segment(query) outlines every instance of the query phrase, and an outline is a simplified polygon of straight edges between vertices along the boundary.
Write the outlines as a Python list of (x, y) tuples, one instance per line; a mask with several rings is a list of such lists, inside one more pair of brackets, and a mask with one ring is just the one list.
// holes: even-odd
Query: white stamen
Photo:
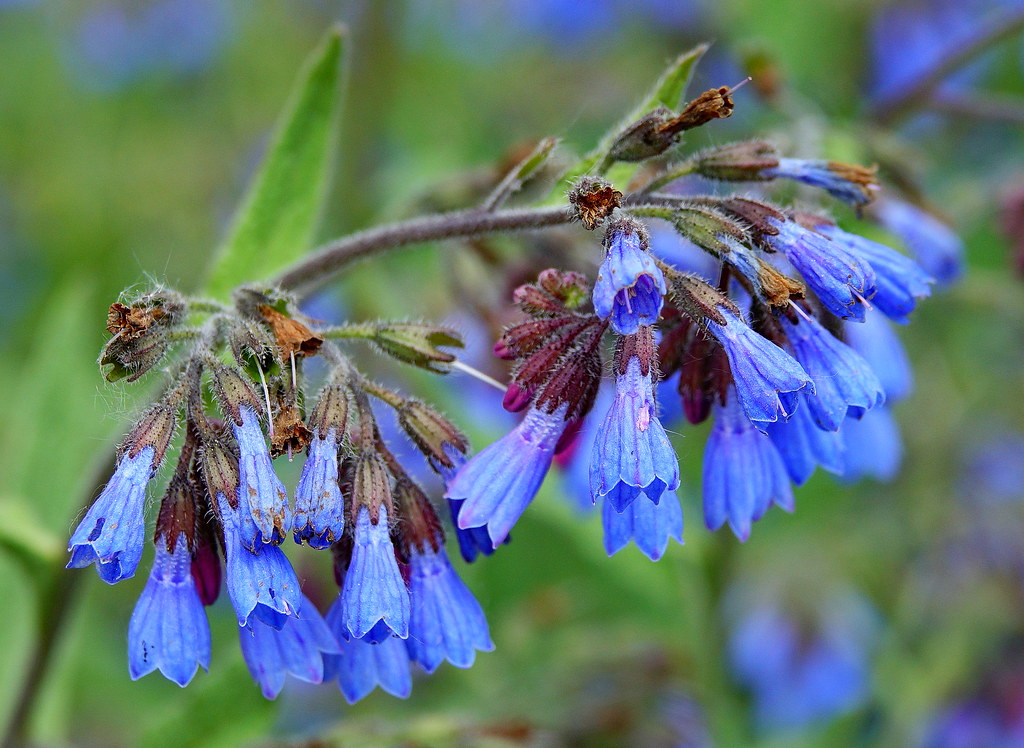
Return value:
[(263, 372), (261, 366), (257, 363), (256, 367), (259, 374), (265, 398), (268, 426), (268, 436), (273, 437), (274, 435), (274, 428), (271, 410), (271, 404), (268, 386)]
[(467, 364), (460, 360), (456, 359), (450, 363), (452, 367), (472, 376), (494, 387), (504, 393), (507, 389), (507, 386), (501, 383), (482, 372)]
[(748, 83), (752, 81), (752, 77), (749, 76), (743, 80), (732, 87), (726, 92), (726, 95), (730, 95)]

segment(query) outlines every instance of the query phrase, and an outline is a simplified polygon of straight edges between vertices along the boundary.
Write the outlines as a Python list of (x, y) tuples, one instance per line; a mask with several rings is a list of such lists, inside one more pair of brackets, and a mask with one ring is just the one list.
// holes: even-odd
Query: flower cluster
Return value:
[[(409, 695), (412, 663), (431, 673), (445, 660), (462, 668), (493, 647), (483, 610), (449, 561), (444, 524), (449, 523), (467, 563), (508, 544), (513, 528), (538, 494), (552, 464), (584, 461), (585, 493), (599, 510), (609, 556), (633, 542), (652, 561), (664, 556), (671, 540), (683, 543), (680, 467), (657, 397), (674, 388), (687, 421), (714, 420), (703, 453), (702, 489), (705, 525), (713, 531), (727, 524), (742, 541), (773, 505), (794, 511), (793, 485), (806, 482), (818, 466), (847, 478), (892, 476), (899, 459), (899, 439), (887, 406), (910, 391), (909, 368), (888, 320), (904, 324), (934, 278), (910, 257), (840, 227), (821, 205), (794, 211), (769, 200), (773, 184), (795, 180), (899, 231), (898, 202), (871, 204), (879, 190), (873, 170), (835, 162), (784, 158), (758, 140), (698, 153), (680, 168), (659, 157), (622, 191), (601, 176), (611, 168), (670, 154), (682, 132), (732, 114), (732, 89), (711, 89), (674, 112), (660, 105), (608, 140), (593, 172), (576, 180), (564, 208), (492, 213), (551, 146), (517, 166), (480, 208), (424, 221), (415, 231), (371, 232), (359, 240), (411, 241), (574, 222), (605, 232), (603, 242), (586, 241), (596, 274), (549, 268), (513, 291), (519, 318), (503, 330), (493, 352), (510, 366), (502, 405), (523, 418), (507, 435), (472, 456), (460, 430), (430, 404), (370, 381), (338, 340), (361, 340), (405, 364), (440, 373), (465, 364), (444, 348), (461, 345), (455, 331), (428, 323), (387, 321), (329, 326), (303, 316), (289, 292), (325, 261), (320, 257), (275, 287), (241, 287), (228, 305), (157, 289), (111, 307), (107, 328), (112, 335), (99, 358), (108, 378), (135, 381), (176, 352), (170, 385), (121, 445), (114, 474), (71, 537), (69, 567), (92, 565), (111, 584), (134, 576), (146, 546), (145, 499), (174, 443), (181, 443), (155, 519), (153, 567), (129, 626), (129, 666), (133, 679), (156, 670), (182, 686), (211, 661), (207, 610), (225, 586), (235, 612), (244, 659), (266, 697), (276, 698), (288, 675), (311, 682), (335, 681), (347, 700), (356, 701), (378, 687), (398, 696)], [(444, 483), (445, 520), (385, 438), (370, 401), (390, 407), (403, 434)], [(324, 612), (313, 603), (328, 597), (316, 580), (300, 578), (283, 548), (286, 538), (332, 555), (337, 594)], [(647, 219), (661, 219), (704, 254), (698, 274), (653, 250)], [(769, 196), (686, 195), (671, 186), (678, 176), (695, 172), (724, 182), (753, 181)], [(291, 497), (272, 460), (305, 452), (302, 474)], [(303, 363), (315, 356), (327, 365), (318, 396), (310, 398)], [(919, 259), (941, 233), (932, 226), (910, 241)], [(600, 392), (608, 353), (612, 382)], [(583, 429), (590, 435), (587, 450), (576, 444)]]

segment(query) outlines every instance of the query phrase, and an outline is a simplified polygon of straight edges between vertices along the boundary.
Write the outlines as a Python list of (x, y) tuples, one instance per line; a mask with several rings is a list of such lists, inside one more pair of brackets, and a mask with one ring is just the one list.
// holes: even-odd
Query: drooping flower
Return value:
[(793, 511), (793, 497), (785, 465), (768, 436), (756, 428), (744, 414), (737, 400), (735, 390), (729, 390), (725, 405), (714, 405), (714, 423), (706, 445), (703, 460), (703, 503), (705, 523), (710, 530), (717, 530), (728, 522), (735, 535), (743, 542), (749, 537), (752, 522), (759, 520), (773, 503), (788, 511)]
[(859, 418), (847, 418), (839, 432), (844, 444), (844, 467), (841, 477), (848, 481), (855, 481), (868, 476), (885, 483), (895, 478), (902, 460), (903, 449), (898, 426), (889, 408), (884, 406), (872, 409)]
[(327, 654), (324, 659), (325, 665), (324, 680), (337, 680), (342, 694), (348, 703), (354, 704), (366, 696), (379, 686), (386, 692), (399, 698), (407, 698), (411, 692), (410, 660), (405, 641), (393, 635), (385, 637), (382, 641), (375, 643), (350, 638), (344, 614), (340, 595), (327, 613), (326, 622), (338, 641), (341, 653), (337, 655)]
[(209, 625), (191, 573), (191, 555), (184, 534), (177, 538), (172, 552), (168, 550), (166, 537), (162, 535), (156, 540), (156, 555), (149, 579), (136, 605), (129, 624), (128, 637), (129, 672), (132, 679), (136, 680), (158, 669), (166, 678), (183, 687), (189, 683), (200, 665), (205, 671), (209, 666), (211, 641)]
[(127, 453), (121, 457), (114, 474), (70, 538), (68, 549), (72, 555), (67, 568), (81, 568), (96, 562), (99, 577), (110, 585), (133, 576), (140, 561), (145, 543), (145, 525), (144, 508), (145, 490), (155, 469), (154, 461), (155, 449), (148, 445), (134, 454)]
[(807, 229), (792, 221), (769, 218), (768, 222), (778, 230), (777, 234), (765, 234), (764, 238), (773, 249), (783, 254), (799, 272), (827, 309), (837, 317), (862, 321), (869, 306), (866, 302), (876, 291), (876, 280), (874, 271), (869, 263), (860, 259), (840, 244), (814, 231)]
[(490, 638), (487, 622), (480, 605), (452, 567), (442, 544), (436, 550), (428, 544), (423, 550), (413, 548), (409, 554), (411, 609), (407, 646), (410, 659), (418, 663), (428, 672), (433, 672), (445, 658), (457, 667), (468, 668), (474, 663), (476, 650), (492, 651), (494, 646)]
[(352, 556), (345, 578), (341, 595), (344, 623), (350, 638), (361, 639), (377, 627), (374, 638), (389, 635), (385, 628), (404, 640), (409, 634), (410, 600), (409, 591), (399, 569), (391, 539), (387, 507), (381, 505), (378, 522), (372, 523), (370, 509), (365, 506), (360, 507), (355, 523)]
[(796, 359), (803, 366), (814, 382), (814, 394), (804, 398), (820, 428), (837, 431), (852, 408), (856, 414), (868, 410), (884, 402), (885, 396), (882, 386), (866, 361), (851, 348), (834, 337), (813, 317), (805, 315), (796, 325), (784, 317), (782, 323)]
[(287, 619), (278, 630), (256, 619), (250, 627), (240, 627), (239, 636), (242, 653), (251, 674), (259, 685), (265, 698), (274, 700), (284, 686), (286, 675), (290, 675), (309, 683), (321, 683), (324, 679), (324, 656), (336, 655), (340, 649), (333, 633), (310, 600), (302, 595), (301, 615)]
[(759, 176), (764, 179), (790, 179), (825, 190), (837, 198), (852, 205), (863, 205), (874, 199), (874, 192), (878, 189), (873, 170), (832, 161), (811, 159), (779, 158), (777, 166), (763, 169)]
[(336, 429), (330, 428), (323, 439), (314, 434), (309, 445), (309, 450), (296, 491), (296, 501), (293, 526), (296, 542), (305, 542), (313, 548), (326, 548), (341, 537), (344, 527), (344, 504), (338, 481), (338, 445)]
[(908, 316), (914, 309), (918, 300), (929, 296), (932, 279), (915, 261), (884, 245), (861, 236), (844, 231), (835, 226), (826, 224), (816, 228), (824, 235), (843, 246), (853, 254), (869, 264), (874, 272), (876, 281), (876, 293), (870, 299), (872, 305), (894, 321), (904, 324), (908, 322)]
[(656, 323), (660, 314), (666, 289), (664, 277), (647, 248), (647, 240), (642, 227), (631, 221), (611, 225), (606, 240), (607, 253), (600, 267), (593, 291), (593, 303), (596, 314), (603, 319), (610, 318), (611, 327), (621, 334), (633, 334), (643, 325), (652, 325)]
[(809, 398), (801, 397), (803, 401), (787, 421), (779, 421), (767, 425), (767, 432), (787, 469), (790, 478), (796, 485), (801, 485), (807, 481), (818, 465), (835, 474), (842, 474), (844, 463), (844, 441), (838, 432), (823, 429), (816, 422), (807, 402)]
[(887, 403), (891, 404), (908, 397), (913, 387), (913, 375), (908, 356), (892, 324), (876, 311), (867, 313), (863, 324), (844, 324), (843, 332), (848, 345), (862, 356), (877, 376), (885, 393)]
[(683, 518), (681, 506), (675, 492), (667, 489), (657, 505), (642, 494), (620, 512), (608, 501), (602, 502), (602, 520), (605, 550), (610, 557), (621, 550), (632, 540), (644, 555), (656, 562), (665, 554), (670, 538), (683, 543)]
[(800, 364), (780, 347), (754, 331), (730, 310), (719, 307), (727, 322), (723, 325), (711, 320), (707, 321), (709, 330), (723, 346), (728, 357), (735, 386), (735, 395), (746, 416), (760, 428), (792, 413), (797, 403), (796, 393), (805, 388), (812, 392), (814, 386), (810, 377)]
[(925, 272), (941, 285), (950, 285), (961, 276), (965, 262), (965, 250), (962, 240), (949, 226), (927, 211), (911, 203), (893, 198), (888, 198), (874, 206), (873, 214), (885, 229), (898, 237), (911, 252)]
[(279, 630), (289, 617), (299, 613), (302, 599), (299, 583), (291, 564), (279, 547), (267, 544), (259, 546), (254, 553), (243, 542), (243, 535), (240, 529), (250, 517), (248, 510), (243, 507), (232, 509), (223, 495), (218, 495), (217, 499), (223, 524), (226, 559), (226, 578), (227, 588), (238, 619), (239, 626), (250, 627), (257, 620)]
[(562, 405), (551, 414), (533, 406), (527, 413), (523, 421), (507, 435), (478, 453), (463, 466), (448, 485), (446, 497), (453, 500), (464, 500), (458, 515), (458, 528), (486, 527), (493, 548), (503, 543), (515, 523), (536, 495), (550, 466), (557, 443), (565, 428), (564, 415), (568, 406)]
[(617, 376), (614, 400), (595, 439), (590, 466), (590, 478), (593, 501), (604, 498), (618, 511), (622, 511), (642, 493), (651, 501), (658, 503), (663, 492), (675, 490), (679, 484), (678, 460), (666, 433), (658, 418), (653, 391), (653, 373), (650, 369), (644, 374), (639, 357), (632, 356), (624, 371)]
[(243, 406), (240, 410), (242, 424), (231, 423), (239, 450), (240, 497), (249, 508), (258, 533), (251, 537), (243, 535), (242, 540), (250, 550), (256, 550), (261, 543), (278, 543), (286, 536), (291, 523), (287, 494), (282, 483), (274, 471), (267, 445), (257, 415), (251, 408)]

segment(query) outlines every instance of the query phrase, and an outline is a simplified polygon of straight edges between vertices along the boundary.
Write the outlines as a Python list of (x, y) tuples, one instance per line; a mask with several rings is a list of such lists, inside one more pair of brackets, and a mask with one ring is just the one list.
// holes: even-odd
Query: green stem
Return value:
[(325, 339), (371, 339), (375, 337), (377, 331), (375, 326), (371, 324), (346, 324), (342, 325), (318, 329), (317, 334)]
[(653, 179), (641, 188), (638, 192), (645, 193), (653, 192), (685, 176), (695, 173), (697, 166), (697, 161), (687, 161), (677, 166), (670, 169)]

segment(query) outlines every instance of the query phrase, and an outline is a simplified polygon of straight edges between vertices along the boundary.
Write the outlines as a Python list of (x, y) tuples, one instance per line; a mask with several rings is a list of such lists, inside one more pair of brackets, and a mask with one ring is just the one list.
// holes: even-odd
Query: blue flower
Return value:
[(641, 495), (620, 512), (608, 501), (602, 503), (602, 522), (604, 533), (604, 546), (608, 555), (612, 556), (633, 540), (642, 553), (653, 561), (659, 560), (664, 554), (670, 538), (676, 539), (679, 543), (683, 543), (683, 518), (681, 506), (674, 491), (669, 490), (663, 494), (658, 505)]
[(280, 629), (276, 629), (257, 620), (249, 627), (239, 628), (239, 636), (242, 653), (250, 672), (261, 688), (264, 697), (274, 700), (283, 688), (287, 673), (308, 683), (321, 683), (324, 679), (324, 658), (341, 651), (334, 635), (312, 602), (303, 595), (300, 616), (287, 619)]
[(815, 390), (813, 395), (805, 398), (817, 424), (822, 428), (837, 431), (852, 408), (856, 414), (884, 403), (885, 395), (881, 384), (866, 361), (851, 348), (837, 339), (811, 316), (805, 316), (795, 325), (783, 316), (782, 322), (795, 357), (813, 379)]
[(338, 481), (338, 445), (336, 430), (330, 427), (324, 439), (314, 435), (309, 444), (309, 450), (296, 491), (296, 502), (293, 527), (296, 543), (306, 542), (311, 547), (321, 549), (326, 548), (341, 537), (344, 529), (344, 504)]
[(239, 448), (240, 499), (250, 509), (253, 521), (259, 532), (254, 535), (243, 535), (242, 540), (250, 550), (256, 550), (261, 543), (278, 543), (286, 536), (291, 523), (287, 494), (283, 485), (275, 473), (259, 421), (254, 411), (247, 407), (241, 407), (242, 425), (233, 424), (233, 429)]
[(609, 239), (607, 253), (599, 269), (593, 292), (593, 303), (596, 314), (603, 319), (611, 317), (611, 327), (620, 334), (635, 334), (641, 325), (652, 325), (656, 323), (660, 314), (666, 289), (664, 277), (650, 254), (644, 246), (645, 240), (635, 231), (612, 231)]
[(873, 213), (884, 228), (898, 237), (914, 256), (925, 272), (941, 285), (945, 286), (957, 281), (963, 272), (965, 261), (965, 251), (963, 243), (957, 234), (947, 225), (930, 213), (910, 203), (888, 197), (874, 206)]
[(721, 325), (712, 320), (708, 321), (709, 332), (716, 337), (725, 350), (729, 361), (735, 386), (735, 394), (748, 418), (760, 428), (792, 413), (797, 401), (795, 393), (805, 388), (813, 392), (814, 385), (802, 366), (780, 347), (755, 332), (730, 310), (720, 307), (727, 324)]
[(99, 576), (107, 583), (112, 584), (133, 576), (140, 561), (145, 543), (145, 524), (144, 509), (145, 489), (155, 469), (154, 461), (155, 449), (147, 445), (134, 456), (127, 454), (122, 456), (112, 477), (100, 495), (92, 505), (70, 539), (68, 549), (72, 554), (67, 568), (81, 568), (95, 562)]
[(551, 464), (555, 447), (565, 427), (564, 414), (568, 406), (562, 405), (552, 414), (537, 408), (531, 408), (521, 423), (503, 438), (490, 445), (467, 462), (448, 485), (446, 498), (465, 501), (459, 509), (458, 527), (464, 529), (485, 526), (494, 548), (505, 540), (510, 530), (536, 495)]
[(875, 273), (867, 262), (860, 259), (839, 243), (790, 221), (769, 219), (770, 223), (780, 232), (775, 235), (766, 234), (765, 238), (773, 249), (783, 254), (799, 272), (827, 309), (840, 318), (862, 321), (869, 306), (865, 300), (876, 292), (876, 282)]
[(822, 429), (816, 422), (806, 401), (809, 398), (803, 397), (804, 402), (797, 408), (788, 421), (779, 421), (768, 425), (767, 432), (782, 459), (791, 480), (797, 485), (801, 485), (809, 479), (818, 465), (835, 474), (841, 474), (844, 468), (844, 444), (839, 432)]
[(743, 542), (749, 537), (752, 522), (759, 520), (773, 503), (788, 511), (793, 511), (793, 497), (784, 463), (768, 436), (754, 427), (738, 406), (735, 390), (729, 390), (726, 405), (714, 405), (715, 420), (706, 445), (703, 460), (703, 503), (705, 523), (710, 530), (717, 530), (728, 522), (735, 535)]
[[(461, 507), (464, 502), (464, 499), (447, 499), (461, 555), (467, 563), (472, 563), (480, 553), (488, 557), (496, 550), (485, 525), (481, 526), (463, 529), (458, 524)], [(504, 542), (507, 543), (511, 540), (511, 536), (507, 535)]]
[(794, 180), (817, 188), (824, 189), (836, 198), (855, 206), (866, 204), (873, 199), (872, 189), (877, 189), (877, 185), (867, 184), (859, 178), (861, 170), (856, 168), (851, 175), (851, 168), (833, 161), (789, 158), (780, 158), (776, 167), (761, 170), (760, 177), (767, 179), (781, 178)]
[(341, 598), (345, 626), (351, 638), (362, 639), (380, 622), (375, 638), (387, 632), (381, 632), (385, 626), (401, 638), (406, 638), (409, 632), (410, 596), (398, 566), (391, 538), (387, 508), (382, 505), (379, 509), (379, 519), (375, 525), (371, 520), (369, 507), (360, 506), (355, 525), (352, 558), (345, 576)]
[(162, 535), (156, 540), (156, 555), (149, 579), (136, 605), (129, 624), (128, 637), (129, 673), (134, 681), (158, 669), (166, 678), (183, 687), (191, 681), (199, 666), (209, 669), (211, 642), (209, 625), (191, 573), (191, 555), (184, 535), (178, 535), (173, 553), (167, 550), (166, 536)]
[(421, 551), (414, 548), (410, 554), (410, 590), (412, 607), (407, 644), (409, 658), (418, 663), (428, 672), (433, 672), (445, 658), (457, 667), (468, 668), (474, 663), (476, 650), (492, 651), (494, 646), (490, 639), (487, 622), (480, 605), (452, 567), (442, 546), (436, 551), (429, 546)]
[(876, 281), (876, 294), (870, 298), (872, 305), (893, 320), (904, 324), (908, 322), (908, 316), (914, 309), (918, 299), (928, 297), (933, 279), (913, 260), (886, 246), (830, 225), (823, 225), (817, 229), (829, 238), (843, 246), (856, 256), (869, 264), (874, 272)]
[(341, 646), (341, 655), (326, 655), (324, 680), (337, 679), (343, 696), (350, 704), (354, 704), (369, 694), (378, 686), (391, 695), (401, 698), (407, 698), (411, 692), (411, 676), (409, 655), (404, 641), (395, 636), (388, 636), (378, 643), (371, 643), (363, 640), (347, 638), (349, 634), (344, 615), (344, 605), (340, 595), (328, 612), (326, 621)]
[(751, 691), (756, 719), (761, 728), (769, 731), (800, 728), (815, 722), (832, 719), (855, 708), (864, 702), (868, 694), (870, 679), (870, 657), (877, 631), (877, 615), (866, 601), (852, 593), (827, 600), (825, 608), (815, 613), (810, 620), (798, 621), (774, 603), (760, 603), (742, 614), (729, 639), (728, 658), (737, 680)]
[(593, 502), (605, 497), (617, 511), (622, 511), (642, 493), (657, 504), (663, 492), (675, 490), (679, 484), (678, 461), (664, 428), (659, 421), (653, 391), (652, 371), (643, 374), (639, 357), (634, 356), (628, 361), (625, 372), (617, 376), (615, 398), (595, 439), (590, 465), (590, 482)]
[(902, 458), (903, 449), (898, 427), (890, 410), (886, 407), (876, 407), (859, 418), (847, 418), (840, 432), (844, 445), (845, 463), (841, 477), (847, 481), (855, 481), (865, 477), (871, 477), (884, 483), (896, 478)]
[(922, 748), (1013, 748), (1024, 745), (1024, 717), (1016, 705), (1020, 699), (1019, 694), (1001, 694), (997, 692), (966, 700), (945, 708), (933, 716), (918, 746)]
[(223, 495), (218, 495), (217, 499), (223, 524), (226, 559), (226, 580), (228, 591), (237, 615), (239, 626), (251, 627), (256, 619), (274, 628), (280, 629), (290, 616), (296, 616), (301, 604), (301, 592), (298, 580), (290, 563), (279, 547), (271, 545), (262, 545), (254, 553), (243, 544), (240, 528), (250, 516), (246, 508), (232, 509)]
[(913, 375), (908, 356), (892, 324), (877, 312), (868, 312), (863, 323), (844, 325), (844, 333), (847, 344), (863, 357), (877, 376), (889, 404), (906, 398), (913, 389)]

